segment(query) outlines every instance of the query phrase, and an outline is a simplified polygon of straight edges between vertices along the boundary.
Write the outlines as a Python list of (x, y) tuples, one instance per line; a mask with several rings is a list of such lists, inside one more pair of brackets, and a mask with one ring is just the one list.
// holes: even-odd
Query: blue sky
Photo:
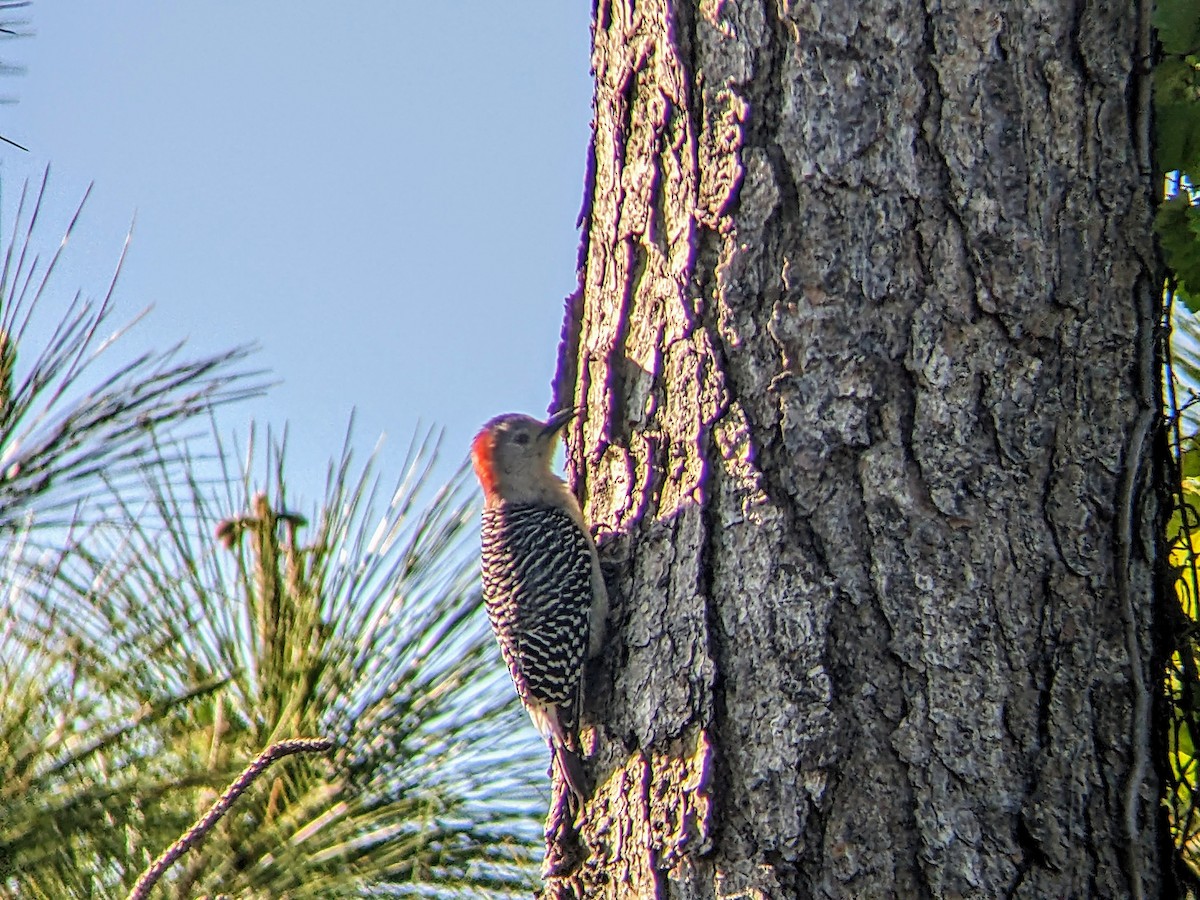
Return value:
[(49, 250), (90, 182), (96, 184), (58, 285), (64, 305), (75, 289), (102, 295), (136, 210), (133, 240), (116, 296), (121, 319), (154, 306), (129, 339), (138, 348), (167, 346), (185, 338), (197, 354), (255, 341), (262, 348), (253, 360), (280, 381), (265, 399), (225, 410), (220, 424), (244, 435), (250, 418), (277, 428), (288, 422), (291, 498), (312, 501), (321, 491), (326, 460), (339, 450), (351, 408), (357, 408), (356, 444), (365, 454), (385, 432), (384, 474), (393, 477), (417, 423), (444, 425), (446, 469), (465, 456), (470, 437), (483, 421), (501, 411), (545, 412), (566, 295), (572, 291), (591, 99), (588, 57), (590, 4), (537, 0), (509, 4), (372, 0), (343, 4), (305, 2), (169, 3), (141, 0), (71, 3), (37, 0), (20, 14), (34, 36), (0, 44), (0, 60), (24, 67), (26, 74), (0, 80), (0, 93), (20, 101), (0, 108), (0, 132), (31, 149), (0, 148), (1, 228), (7, 232), (21, 183), (51, 164), (51, 197), (42, 244)]

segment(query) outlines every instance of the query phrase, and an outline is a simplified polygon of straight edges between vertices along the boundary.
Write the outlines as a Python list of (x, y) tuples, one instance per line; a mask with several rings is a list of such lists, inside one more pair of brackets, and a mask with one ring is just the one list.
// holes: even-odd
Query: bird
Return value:
[(487, 613), (514, 686), (535, 727), (547, 743), (571, 794), (581, 805), (589, 793), (580, 758), (568, 737), (578, 725), (586, 661), (602, 651), (608, 599), (596, 547), (576, 498), (564, 482), (550, 468), (561, 430), (579, 411), (568, 407), (542, 421), (527, 415), (510, 413), (491, 418), (472, 440), (471, 461), (484, 495), (481, 529), (483, 595)]

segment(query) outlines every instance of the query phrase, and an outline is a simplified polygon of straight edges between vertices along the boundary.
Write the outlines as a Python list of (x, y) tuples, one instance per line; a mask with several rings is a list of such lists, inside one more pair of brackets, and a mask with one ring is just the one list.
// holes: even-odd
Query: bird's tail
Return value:
[(581, 756), (560, 740), (552, 740), (551, 745), (554, 758), (557, 762), (559, 770), (569, 789), (581, 804), (585, 801), (590, 794), (590, 787), (583, 769)]
[(527, 709), (536, 727), (550, 746), (553, 760), (557, 762), (558, 768), (571, 793), (582, 803), (590, 794), (588, 783), (579, 753), (573, 749), (564, 718), (569, 714), (569, 710), (550, 704), (527, 702)]

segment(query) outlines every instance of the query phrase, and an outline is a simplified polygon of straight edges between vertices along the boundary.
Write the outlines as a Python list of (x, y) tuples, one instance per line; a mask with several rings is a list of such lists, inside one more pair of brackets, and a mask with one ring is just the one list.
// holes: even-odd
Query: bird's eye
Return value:
[(528, 444), (530, 440), (530, 435), (525, 432), (520, 432), (515, 435), (513, 439), (515, 444), (523, 445)]

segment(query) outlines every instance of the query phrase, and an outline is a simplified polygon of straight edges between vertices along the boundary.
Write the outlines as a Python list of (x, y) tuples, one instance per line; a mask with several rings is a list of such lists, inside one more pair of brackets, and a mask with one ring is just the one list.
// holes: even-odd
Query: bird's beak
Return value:
[(580, 410), (577, 408), (566, 408), (556, 412), (548, 419), (543, 428), (541, 433), (543, 437), (549, 437), (558, 433), (567, 422), (577, 415)]

